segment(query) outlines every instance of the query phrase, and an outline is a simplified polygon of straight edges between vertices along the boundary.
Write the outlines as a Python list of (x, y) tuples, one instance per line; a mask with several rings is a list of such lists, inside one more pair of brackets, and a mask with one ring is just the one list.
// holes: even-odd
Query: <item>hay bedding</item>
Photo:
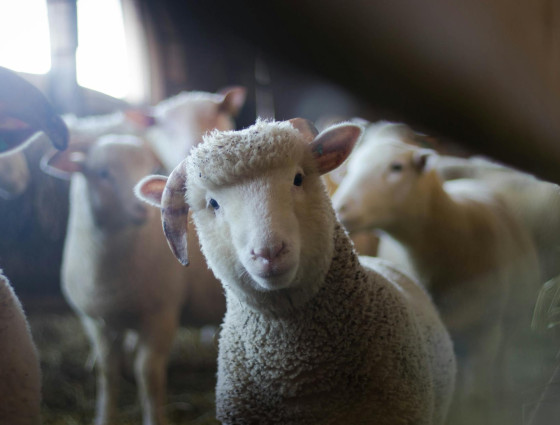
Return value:
[[(87, 364), (91, 348), (78, 320), (73, 313), (57, 303), (55, 308), (41, 304), (32, 306), (24, 302), (34, 339), (40, 354), (43, 377), (43, 425), (90, 425), (93, 421), (95, 401), (95, 374)], [(216, 425), (214, 400), (217, 348), (214, 340), (203, 330), (192, 328), (181, 328), (178, 333), (171, 355), (168, 371), (168, 393), (167, 416), (169, 425)], [(519, 400), (510, 415), (512, 420), (507, 424), (496, 425), (520, 425), (529, 423), (529, 419), (542, 403), (542, 395), (546, 388), (552, 372), (559, 364), (558, 347), (558, 338), (545, 331), (544, 335), (529, 334), (521, 336), (520, 350), (509, 358), (510, 370), (516, 370), (515, 395)], [(122, 378), (119, 425), (141, 424), (141, 414), (136, 395), (136, 387), (129, 373)], [(560, 394), (555, 391), (554, 404), (560, 399)]]
[[(31, 329), (40, 354), (43, 377), (43, 425), (79, 425), (92, 424), (95, 404), (95, 373), (87, 364), (90, 351), (89, 343), (78, 320), (72, 312), (62, 314), (54, 313), (43, 314), (37, 313), (28, 314)], [(203, 336), (209, 333), (201, 330), (182, 328), (178, 334), (171, 355), (168, 371), (168, 395), (167, 414), (170, 425), (213, 425), (220, 423), (214, 419), (214, 393), (217, 349), (214, 340)], [(123, 425), (141, 424), (141, 414), (136, 395), (136, 387), (131, 375), (123, 377), (121, 385), (120, 414), (119, 423)]]

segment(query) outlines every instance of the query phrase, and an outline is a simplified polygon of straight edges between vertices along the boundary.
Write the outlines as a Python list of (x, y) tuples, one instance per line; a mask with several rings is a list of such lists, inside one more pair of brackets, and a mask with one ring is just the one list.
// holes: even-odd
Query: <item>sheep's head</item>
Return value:
[(142, 225), (146, 220), (151, 212), (134, 196), (134, 186), (141, 178), (158, 170), (160, 165), (156, 158), (151, 151), (139, 137), (127, 135), (105, 135), (92, 144), (72, 145), (65, 151), (46, 156), (43, 160), (41, 166), (46, 173), (61, 178), (68, 178), (77, 173), (80, 179), (85, 179), (89, 201), (95, 221), (102, 229), (113, 231), (129, 226)]
[(349, 232), (379, 228), (390, 231), (395, 222), (421, 214), (425, 207), (424, 203), (429, 196), (427, 182), (436, 176), (431, 167), (431, 158), (434, 152), (402, 141), (406, 139), (403, 133), (393, 132), (383, 134), (378, 133), (366, 133), (365, 139), (348, 161), (348, 171), (332, 198), (333, 204), (339, 218)]
[(192, 209), (203, 251), (214, 273), (240, 297), (250, 302), (270, 292), (296, 290), (315, 292), (327, 271), (332, 257), (333, 245), (334, 215), (320, 176), (341, 164), (349, 154), (354, 144), (361, 134), (361, 128), (357, 125), (343, 124), (332, 127), (318, 135), (313, 126), (305, 120), (296, 119), (285, 122), (271, 122), (259, 121), (253, 126), (241, 131), (215, 132), (209, 134), (173, 172), (167, 183), (160, 177), (148, 177), (137, 185), (137, 194), (157, 205), (161, 202), (164, 229), (172, 250), (183, 264), (187, 264), (186, 245), (186, 220), (188, 208)]
[(190, 149), (201, 141), (204, 134), (215, 129), (224, 131), (235, 128), (234, 120), (244, 103), (246, 94), (246, 89), (242, 87), (232, 87), (220, 93), (194, 92), (183, 92), (161, 102), (153, 108), (154, 130), (159, 135), (158, 142), (154, 147), (168, 169), (172, 170), (182, 158), (187, 155)]

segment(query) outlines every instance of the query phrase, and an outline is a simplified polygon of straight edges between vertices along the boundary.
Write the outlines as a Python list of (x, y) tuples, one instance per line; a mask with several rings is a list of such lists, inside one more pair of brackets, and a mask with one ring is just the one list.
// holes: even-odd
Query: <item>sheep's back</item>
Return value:
[(426, 290), (420, 284), (405, 274), (389, 261), (377, 258), (361, 256), (360, 261), (365, 267), (384, 276), (397, 292), (403, 295), (404, 300), (411, 309), (420, 334), (421, 343), (428, 361), (427, 365), (432, 382), (434, 394), (434, 424), (443, 423), (447, 414), (455, 384), (456, 364), (452, 341), (441, 319), (439, 314)]

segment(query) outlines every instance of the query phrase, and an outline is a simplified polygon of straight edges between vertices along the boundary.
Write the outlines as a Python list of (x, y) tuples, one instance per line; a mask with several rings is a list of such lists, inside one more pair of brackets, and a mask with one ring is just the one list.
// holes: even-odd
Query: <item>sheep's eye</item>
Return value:
[(403, 166), (402, 163), (398, 162), (395, 162), (390, 165), (390, 171), (395, 172), (399, 172), (403, 170)]
[(301, 186), (303, 182), (303, 177), (302, 173), (297, 173), (294, 179), (294, 183), (292, 183), (296, 186)]
[(209, 201), (209, 205), (215, 210), (219, 209), (220, 207), (217, 201), (211, 198)]

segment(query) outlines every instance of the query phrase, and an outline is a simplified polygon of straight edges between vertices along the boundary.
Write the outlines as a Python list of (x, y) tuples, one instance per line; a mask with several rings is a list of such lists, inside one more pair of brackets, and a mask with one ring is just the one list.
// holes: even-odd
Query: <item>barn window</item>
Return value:
[(84, 96), (90, 96), (92, 90), (132, 103), (141, 103), (148, 100), (150, 83), (145, 34), (135, 0), (0, 0), (0, 65), (19, 72), (41, 74), (35, 83), (59, 95), (55, 100), (63, 110), (81, 110), (79, 98), (73, 98), (73, 85), (77, 84), (87, 89)]
[(49, 27), (46, 0), (19, 0), (15, 1), (4, 1), (0, 2), (0, 49), (0, 65), (17, 71), (35, 74), (45, 74), (50, 70), (51, 65)]
[(131, 89), (129, 76), (130, 72), (121, 4), (120, 0), (78, 0), (77, 5), (78, 35), (78, 47), (76, 53), (76, 59), (77, 81), (81, 86), (96, 90), (117, 98), (125, 98)]

